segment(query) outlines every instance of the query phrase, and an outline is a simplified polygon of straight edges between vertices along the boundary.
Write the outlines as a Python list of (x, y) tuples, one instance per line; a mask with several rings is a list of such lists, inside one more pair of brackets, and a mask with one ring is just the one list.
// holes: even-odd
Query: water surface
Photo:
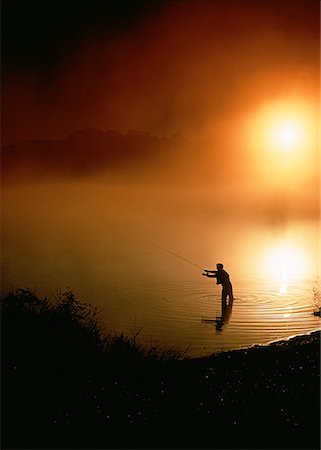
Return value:
[[(223, 350), (245, 347), (320, 329), (320, 319), (312, 315), (318, 301), (315, 294), (318, 289), (319, 272), (318, 221), (292, 220), (276, 217), (272, 220), (253, 216), (249, 217), (227, 209), (224, 214), (216, 209), (211, 197), (205, 200), (202, 192), (183, 191), (151, 190), (81, 182), (70, 184), (39, 184), (11, 187), (4, 194), (2, 289), (4, 293), (11, 288), (28, 287), (47, 297), (58, 290), (72, 289), (79, 300), (90, 302), (102, 310), (106, 330), (134, 335), (138, 332), (138, 340), (147, 346), (153, 343), (187, 349), (190, 356), (200, 356)], [(235, 299), (231, 308), (222, 315), (221, 288), (213, 280), (202, 276), (198, 266), (213, 270), (217, 262), (222, 262), (229, 273), (234, 287)], [(176, 253), (189, 260), (191, 264), (158, 246)]]

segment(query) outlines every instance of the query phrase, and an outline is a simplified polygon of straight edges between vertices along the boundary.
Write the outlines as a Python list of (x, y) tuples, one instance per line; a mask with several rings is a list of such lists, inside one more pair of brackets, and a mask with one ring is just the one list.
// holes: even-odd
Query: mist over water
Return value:
[[(275, 216), (275, 220), (266, 220), (264, 214), (249, 213), (248, 207), (231, 208), (232, 202), (227, 195), (225, 209), (222, 200), (216, 201), (217, 191), (209, 185), (185, 186), (136, 183), (102, 177), (83, 180), (45, 181), (9, 186), (3, 193), (3, 252), (2, 293), (14, 288), (27, 287), (49, 297), (58, 290), (72, 289), (80, 300), (91, 303), (102, 310), (106, 330), (124, 332), (130, 335), (140, 330), (138, 338), (144, 344), (156, 343), (189, 349), (189, 355), (198, 356), (268, 341), (320, 329), (320, 319), (311, 314), (316, 307), (313, 289), (319, 277), (318, 221), (310, 217), (296, 218)], [(221, 287), (215, 285), (215, 280), (205, 278), (194, 264), (207, 269), (214, 269), (217, 262), (222, 262), (230, 274), (234, 289), (235, 300), (229, 314), (225, 315), (222, 324)], [(167, 249), (193, 262), (193, 265), (165, 250)]]
[[(59, 4), (29, 5), (7, 1), (5, 47), (3, 145), (1, 152), (2, 208), (2, 292), (25, 286), (47, 296), (58, 290), (72, 289), (78, 298), (102, 308), (106, 329), (138, 334), (140, 342), (189, 347), (192, 356), (249, 345), (320, 328), (320, 319), (312, 315), (316, 301), (313, 289), (319, 281), (320, 156), (319, 151), (319, 53), (320, 41), (319, 4), (285, 0), (281, 2), (243, 0), (232, 2), (225, 1), (141, 2), (134, 10), (117, 2), (78, 3), (77, 8), (67, 2), (62, 16)], [(236, 297), (232, 307), (222, 315), (220, 286), (202, 276), (197, 266), (212, 270), (221, 261), (231, 277)], [(183, 256), (191, 264), (160, 247)]]

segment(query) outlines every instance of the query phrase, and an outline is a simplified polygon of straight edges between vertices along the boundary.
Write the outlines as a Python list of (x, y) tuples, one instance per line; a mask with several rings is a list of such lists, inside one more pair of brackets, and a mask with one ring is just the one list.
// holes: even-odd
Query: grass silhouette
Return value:
[(155, 345), (145, 349), (137, 343), (137, 333), (130, 337), (123, 334), (106, 335), (102, 330), (102, 317), (99, 311), (89, 304), (79, 302), (70, 290), (52, 299), (39, 299), (32, 291), (20, 289), (5, 296), (1, 302), (2, 340), (2, 448), (84, 448), (292, 448), (319, 448), (319, 405), (320, 391), (319, 380), (320, 366), (319, 361), (320, 337), (318, 333), (274, 345), (218, 354), (211, 357), (192, 360), (184, 357), (184, 352), (174, 348), (163, 349)]

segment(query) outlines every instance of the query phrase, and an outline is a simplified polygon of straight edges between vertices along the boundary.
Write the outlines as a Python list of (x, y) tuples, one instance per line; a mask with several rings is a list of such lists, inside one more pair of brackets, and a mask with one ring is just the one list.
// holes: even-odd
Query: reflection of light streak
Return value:
[(280, 262), (280, 282), (279, 295), (282, 295), (286, 293), (288, 288), (289, 272), (289, 259), (288, 255), (289, 253), (287, 249), (281, 248), (277, 251), (276, 257), (277, 256)]
[(285, 318), (289, 318), (293, 310), (292, 307), (288, 307), (287, 310), (289, 312), (284, 313), (283, 316)]
[(287, 291), (290, 282), (305, 277), (309, 272), (309, 265), (306, 253), (300, 248), (295, 245), (288, 243), (283, 243), (270, 248), (264, 256), (263, 265), (263, 270), (271, 276), (278, 283), (279, 287), (278, 291), (279, 295), (284, 295)]
[(279, 289), (279, 295), (282, 295), (286, 293), (288, 288), (288, 283), (284, 282), (282, 282)]

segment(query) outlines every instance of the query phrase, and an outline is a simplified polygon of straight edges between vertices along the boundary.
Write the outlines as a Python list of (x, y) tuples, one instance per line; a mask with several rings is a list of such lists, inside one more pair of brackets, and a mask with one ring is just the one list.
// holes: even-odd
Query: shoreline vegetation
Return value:
[(219, 353), (206, 357), (191, 359), (175, 348), (162, 348), (154, 346), (144, 350), (136, 341), (137, 334), (130, 337), (123, 334), (104, 335), (101, 313), (89, 304), (78, 302), (71, 290), (53, 299), (39, 299), (32, 291), (20, 289), (9, 293), (1, 300), (2, 400), (2, 448), (23, 449), (76, 448), (83, 449), (140, 448), (283, 449), (320, 449), (320, 332), (275, 342), (270, 345)]

